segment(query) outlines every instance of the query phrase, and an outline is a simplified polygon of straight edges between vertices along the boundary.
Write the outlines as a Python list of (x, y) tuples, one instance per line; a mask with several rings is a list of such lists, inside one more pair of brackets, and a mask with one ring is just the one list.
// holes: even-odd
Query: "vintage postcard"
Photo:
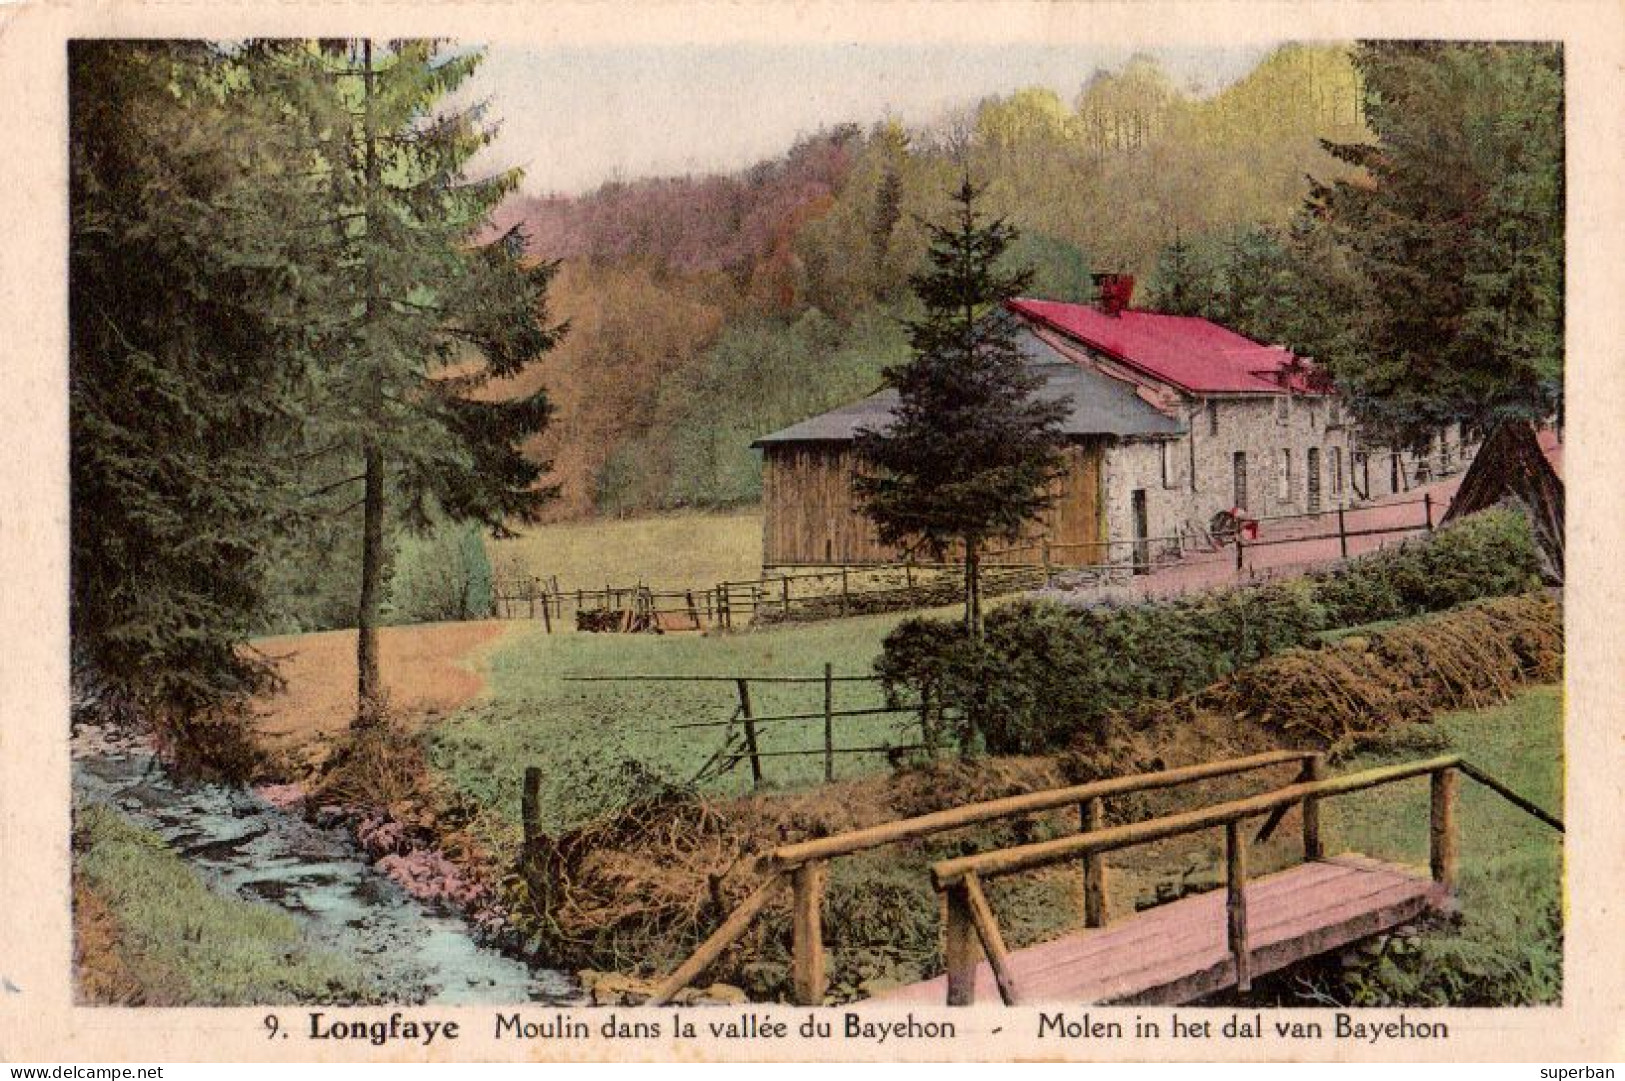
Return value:
[(0, 1055), (9, 1061), (900, 1060), (1619, 1060), (1625, 1053), (1625, 942), (1617, 582), (1622, 22), (1617, 3), (1532, 4), (1082, 3), (14, 5), (0, 17), (0, 73), (12, 105), (3, 311), (12, 394), (5, 397), (0, 768)]

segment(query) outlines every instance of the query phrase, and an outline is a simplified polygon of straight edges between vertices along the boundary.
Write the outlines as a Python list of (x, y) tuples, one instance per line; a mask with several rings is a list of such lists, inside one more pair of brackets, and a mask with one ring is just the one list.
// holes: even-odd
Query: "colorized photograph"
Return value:
[(569, 1036), (566, 1008), (655, 1006), (1044, 1006), (1051, 1036), (1077, 1036), (1085, 1005), (1360, 1008), (1557, 1006), (1564, 1001), (1564, 536), (1565, 54), (1558, 42), (1362, 40), (1119, 49), (1098, 43), (706, 42), (597, 46), (438, 39), (76, 39), (67, 42), (70, 531), (73, 995), (78, 1006), (512, 1005), (513, 1036)]

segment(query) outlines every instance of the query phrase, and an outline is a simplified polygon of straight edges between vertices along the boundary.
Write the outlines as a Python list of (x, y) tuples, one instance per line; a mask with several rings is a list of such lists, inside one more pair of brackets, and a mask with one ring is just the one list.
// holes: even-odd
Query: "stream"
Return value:
[(321, 827), (277, 808), (251, 791), (183, 782), (167, 774), (148, 750), (106, 746), (73, 756), (73, 787), (76, 804), (107, 803), (138, 826), (159, 836), (217, 892), (269, 904), (295, 918), (313, 946), (355, 958), (389, 1000), (402, 1003), (578, 1005), (582, 994), (567, 974), (526, 963), (479, 944), (467, 923), (452, 911), (415, 899), (369, 863), (342, 827)]

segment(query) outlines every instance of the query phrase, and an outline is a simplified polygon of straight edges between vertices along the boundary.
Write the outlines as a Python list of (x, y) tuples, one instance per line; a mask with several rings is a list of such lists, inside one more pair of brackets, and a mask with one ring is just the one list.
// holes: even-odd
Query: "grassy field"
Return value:
[[(1346, 990), (1362, 1005), (1418, 1003), (1465, 1005), (1555, 1003), (1561, 995), (1562, 844), (1559, 834), (1479, 784), (1462, 778), (1459, 813), (1461, 856), (1459, 892), (1462, 914), (1460, 925), (1416, 939), (1413, 956), (1384, 956), (1360, 972)], [(1340, 768), (1352, 770), (1439, 753), (1457, 753), (1540, 806), (1560, 815), (1563, 807), (1562, 688), (1547, 686), (1530, 690), (1502, 707), (1441, 715), (1432, 724), (1397, 733), (1392, 746), (1364, 754)], [(1350, 850), (1426, 866), (1428, 849), (1429, 785), (1421, 779), (1332, 800), (1324, 812), (1330, 850)]]
[(724, 513), (685, 512), (623, 520), (601, 519), (529, 527), (516, 539), (486, 542), (491, 565), (498, 578), (511, 577), (517, 564), (524, 574), (556, 578), (565, 590), (634, 585), (640, 581), (654, 589), (706, 588), (724, 580), (746, 580), (760, 577), (763, 517), (758, 509)]
[(116, 924), (117, 934), (100, 934), (97, 949), (116, 949), (117, 957), (86, 957), (86, 966), (116, 966), (128, 973), (146, 1005), (266, 1005), (302, 1002), (364, 1002), (377, 998), (364, 974), (351, 961), (308, 947), (293, 919), (269, 906), (217, 895), (156, 836), (137, 828), (106, 806), (94, 805), (78, 813), (75, 832), (78, 871), (101, 912)]
[[(530, 764), (544, 768), (544, 814), (551, 829), (590, 817), (616, 793), (603, 790), (626, 759), (635, 760), (671, 782), (691, 779), (723, 743), (722, 727), (678, 729), (680, 723), (727, 722), (737, 705), (737, 691), (730, 682), (569, 682), (563, 676), (644, 674), (820, 676), (826, 660), (838, 675), (867, 675), (884, 636), (904, 616), (887, 615), (716, 636), (547, 635), (531, 624), (518, 625), (486, 656), (488, 687), (482, 699), (433, 728), (430, 759), (465, 792), (516, 821), (522, 772)], [(836, 747), (895, 745), (917, 742), (917, 725), (906, 715), (835, 719)], [(752, 711), (759, 716), (822, 711), (822, 684), (752, 684)], [(761, 725), (759, 747), (764, 752), (822, 748), (822, 720)], [(775, 789), (821, 782), (821, 755), (765, 757), (764, 778)], [(835, 709), (857, 709), (882, 704), (878, 684), (836, 683)], [(883, 754), (839, 755), (836, 776), (847, 777), (888, 767)], [(747, 765), (706, 786), (714, 794), (742, 794), (750, 789)]]

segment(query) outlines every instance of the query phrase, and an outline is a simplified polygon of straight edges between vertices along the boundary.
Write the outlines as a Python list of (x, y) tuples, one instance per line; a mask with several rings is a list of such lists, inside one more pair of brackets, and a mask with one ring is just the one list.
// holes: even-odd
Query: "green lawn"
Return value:
[[(1351, 977), (1349, 990), (1360, 1004), (1421, 1003), (1462, 1005), (1557, 1002), (1561, 986), (1562, 839), (1559, 834), (1471, 779), (1460, 778), (1460, 925), (1421, 937), (1410, 955), (1385, 956)], [(1338, 767), (1343, 772), (1440, 753), (1455, 753), (1561, 818), (1564, 770), (1561, 687), (1545, 686), (1531, 689), (1505, 705), (1489, 709), (1447, 714), (1410, 731), (1437, 734), (1440, 748), (1397, 746), (1364, 754)], [(1329, 851), (1350, 850), (1425, 866), (1428, 858), (1429, 785), (1425, 778), (1333, 799), (1323, 811)]]
[(261, 1005), (321, 1002), (352, 1003), (374, 1001), (379, 997), (366, 976), (352, 961), (309, 946), (292, 917), (269, 906), (218, 895), (156, 836), (134, 826), (106, 805), (96, 804), (77, 812), (74, 839), (78, 872), (109, 907), (120, 929), (119, 956), (141, 987), (148, 1005)]
[[(550, 829), (598, 815), (618, 794), (600, 784), (626, 759), (635, 759), (670, 781), (688, 782), (724, 743), (722, 727), (679, 729), (681, 723), (727, 722), (737, 705), (737, 688), (730, 682), (569, 682), (569, 675), (649, 674), (821, 676), (823, 663), (831, 662), (837, 675), (868, 675), (884, 635), (904, 617), (903, 613), (709, 636), (547, 635), (537, 626), (516, 627), (488, 657), (488, 689), (481, 701), (449, 718), (431, 733), (431, 761), (463, 791), (511, 821), (517, 821), (521, 777), (528, 764), (544, 768), (544, 818)], [(908, 715), (835, 718), (836, 747), (895, 745), (917, 742), (917, 726)], [(758, 717), (822, 711), (822, 684), (752, 684), (752, 710)], [(764, 752), (821, 749), (822, 719), (760, 725), (759, 748)], [(778, 789), (822, 781), (822, 755), (769, 757), (763, 760), (765, 780)], [(856, 709), (882, 704), (879, 686), (872, 683), (836, 683), (835, 709)], [(887, 768), (883, 754), (837, 756), (838, 778)], [(750, 789), (748, 765), (706, 786), (714, 794), (742, 794)]]
[(562, 589), (603, 589), (606, 583), (620, 588), (641, 582), (655, 589), (708, 588), (724, 580), (749, 580), (761, 576), (762, 515), (754, 509), (724, 513), (684, 512), (622, 520), (607, 519), (560, 523), (525, 528), (517, 538), (486, 542), (490, 561), (497, 578), (511, 578), (517, 564), (523, 574), (557, 578)]

